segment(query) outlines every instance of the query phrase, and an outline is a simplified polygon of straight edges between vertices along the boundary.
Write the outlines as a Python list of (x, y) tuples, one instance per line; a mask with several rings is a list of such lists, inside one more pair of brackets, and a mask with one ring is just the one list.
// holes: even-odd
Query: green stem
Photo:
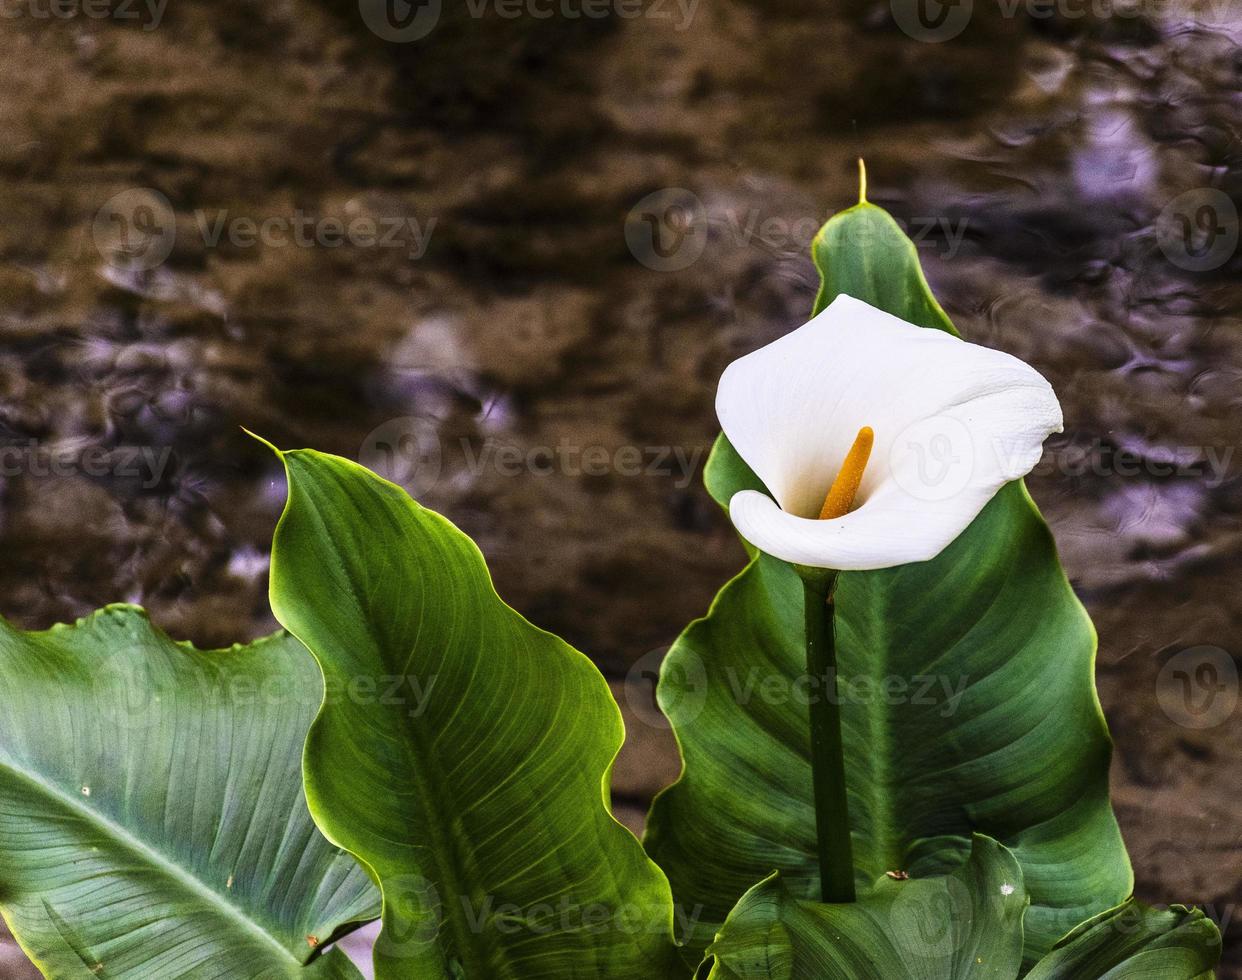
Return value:
[(822, 896), (825, 903), (842, 903), (855, 901), (854, 874), (846, 789), (840, 703), (838, 698), (833, 595), (836, 575), (826, 579), (809, 576), (804, 578), (807, 665), (809, 677), (819, 680), (821, 686), (810, 704), (810, 738)]

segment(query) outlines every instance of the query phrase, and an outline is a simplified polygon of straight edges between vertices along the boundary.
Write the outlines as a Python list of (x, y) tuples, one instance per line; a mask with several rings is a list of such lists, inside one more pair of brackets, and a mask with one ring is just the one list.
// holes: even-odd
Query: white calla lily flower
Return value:
[(1026, 475), (1041, 458), (1043, 440), (1062, 429), (1062, 412), (1050, 384), (1029, 365), (1006, 353), (978, 346), (939, 330), (919, 327), (843, 294), (806, 325), (729, 365), (721, 379), (715, 404), (724, 434), (773, 496), (751, 490), (736, 493), (728, 506), (737, 531), (758, 549), (794, 564), (837, 570), (879, 569), (934, 558), (964, 530), (1004, 484)]

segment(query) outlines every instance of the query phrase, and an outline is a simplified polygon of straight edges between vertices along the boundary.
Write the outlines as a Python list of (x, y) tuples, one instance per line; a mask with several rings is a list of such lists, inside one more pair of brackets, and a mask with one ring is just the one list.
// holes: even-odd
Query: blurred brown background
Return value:
[[(1068, 425), (1030, 482), (1100, 632), (1099, 688), (1116, 741), (1115, 800), (1144, 899), (1204, 904), (1224, 928), (1230, 977), (1242, 976), (1235, 907), (1242, 894), (1242, 750), (1235, 655), (1242, 649), (1242, 460), (1242, 285), (1235, 200), (1242, 194), (1242, 4), (1083, 0), (853, 0), (835, 5), (809, 0), (474, 0), (470, 3), (148, 0), (85, 4), (0, 0), (0, 448), (0, 613), (24, 627), (43, 627), (115, 600), (142, 602), (173, 636), (219, 646), (275, 629), (265, 598), (268, 546), (284, 493), (274, 461), (238, 429), (359, 459), (402, 483), (476, 537), (508, 602), (592, 655), (614, 682), (632, 737), (616, 775), (619, 812), (637, 829), (650, 794), (677, 773), (672, 742), (650, 709), (650, 678), (663, 649), (743, 561), (731, 530), (700, 489), (699, 468), (714, 436), (713, 387), (724, 364), (804, 321), (816, 286), (806, 246), (822, 219), (856, 200), (855, 156), (867, 157), (873, 199), (907, 225), (938, 294), (966, 336), (1027, 358), (1055, 383)], [(24, 977), (13, 948), (0, 949), (0, 976)]]

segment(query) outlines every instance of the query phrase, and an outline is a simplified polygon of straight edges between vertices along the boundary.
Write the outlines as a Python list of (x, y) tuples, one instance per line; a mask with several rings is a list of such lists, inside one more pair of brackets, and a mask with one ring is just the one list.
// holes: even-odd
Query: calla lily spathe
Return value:
[[(730, 500), (730, 515), (739, 533), (759, 549), (794, 564), (841, 570), (877, 569), (931, 559), (952, 543), (1004, 484), (1028, 474), (1041, 457), (1043, 440), (1062, 429), (1062, 412), (1050, 384), (1033, 368), (1009, 354), (975, 345), (939, 330), (918, 327), (851, 297), (842, 294), (808, 324), (731, 364), (722, 375), (715, 406), (726, 437), (772, 494), (742, 490)], [(852, 511), (835, 519), (817, 520), (827, 492), (861, 428), (874, 431), (874, 445)]]

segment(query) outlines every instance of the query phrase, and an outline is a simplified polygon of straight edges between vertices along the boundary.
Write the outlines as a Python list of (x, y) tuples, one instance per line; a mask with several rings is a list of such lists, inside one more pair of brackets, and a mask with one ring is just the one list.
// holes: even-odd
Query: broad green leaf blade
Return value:
[(1221, 956), (1221, 935), (1216, 925), (1203, 912), (1175, 905), (1163, 910), (1150, 907), (1132, 899), (1118, 907), (1107, 911), (1082, 924), (1059, 942), (1051, 953), (1038, 963), (1028, 976), (1028, 980), (1081, 980), (1086, 977), (1104, 980), (1200, 980), (1211, 975)]
[(53, 978), (105, 977), (109, 980), (148, 980), (169, 977), (355, 978), (359, 975), (341, 952), (320, 949), (349, 926), (378, 915), (378, 894), (357, 862), (322, 838), (311, 821), (302, 792), (300, 761), (303, 741), (322, 696), (322, 681), (311, 656), (292, 636), (280, 635), (229, 650), (205, 652), (168, 640), (135, 606), (110, 606), (71, 626), (24, 634), (0, 621), (0, 687), (7, 693), (0, 719), (0, 909), (18, 941), (45, 974)]
[(931, 292), (919, 263), (915, 245), (885, 210), (864, 202), (828, 220), (812, 242), (812, 255), (821, 275), (821, 285), (812, 311), (817, 315), (837, 296), (843, 293), (865, 301), (909, 322), (958, 335), (956, 329)]
[(308, 451), (282, 453), (289, 480), (289, 500), (275, 536), (271, 594), (275, 614), (320, 659), (329, 694), (307, 742), (305, 763), (308, 800), (319, 826), (373, 869), (385, 895), (384, 924), (375, 955), (378, 978), (662, 978), (684, 974), (672, 944), (672, 904), (667, 881), (608, 808), (608, 775), (623, 738), (622, 719), (603, 678), (585, 656), (524, 620), (496, 596), (479, 549), (447, 520), (417, 504), (402, 490), (349, 461)]
[[(1013, 850), (1023, 869), (1033, 905), (1025, 920), (1028, 964), (1083, 919), (1121, 903), (1133, 888), (1130, 866), (1108, 798), (1107, 777), (1111, 746), (1093, 685), (1095, 633), (1061, 569), (1050, 533), (1020, 482), (1004, 487), (967, 530), (935, 560), (899, 568), (840, 575), (836, 600), (848, 790), (859, 888), (889, 870), (942, 874), (964, 858), (972, 832), (991, 834)], [(752, 551), (752, 563), (720, 593), (707, 617), (691, 625), (668, 654), (657, 694), (682, 747), (683, 777), (652, 804), (646, 847), (669, 876), (678, 905), (705, 907), (691, 946), (702, 950), (742, 892), (777, 869), (794, 893), (811, 896), (816, 869), (806, 700), (816, 692), (805, 676), (801, 582), (787, 565)], [(817, 308), (842, 290), (929, 328), (953, 330), (924, 284), (912, 247), (885, 213), (865, 203), (832, 219), (815, 242), (824, 285)], [(705, 470), (708, 490), (723, 507), (741, 489), (765, 489), (722, 435)]]
[(1022, 964), (1022, 919), (1027, 903), (1020, 867), (1008, 851), (987, 837), (976, 836), (969, 860), (950, 876), (904, 881), (881, 877), (858, 903), (831, 906), (797, 899), (775, 875), (749, 891), (734, 909), (707, 954), (715, 958), (710, 980), (1015, 980)]

